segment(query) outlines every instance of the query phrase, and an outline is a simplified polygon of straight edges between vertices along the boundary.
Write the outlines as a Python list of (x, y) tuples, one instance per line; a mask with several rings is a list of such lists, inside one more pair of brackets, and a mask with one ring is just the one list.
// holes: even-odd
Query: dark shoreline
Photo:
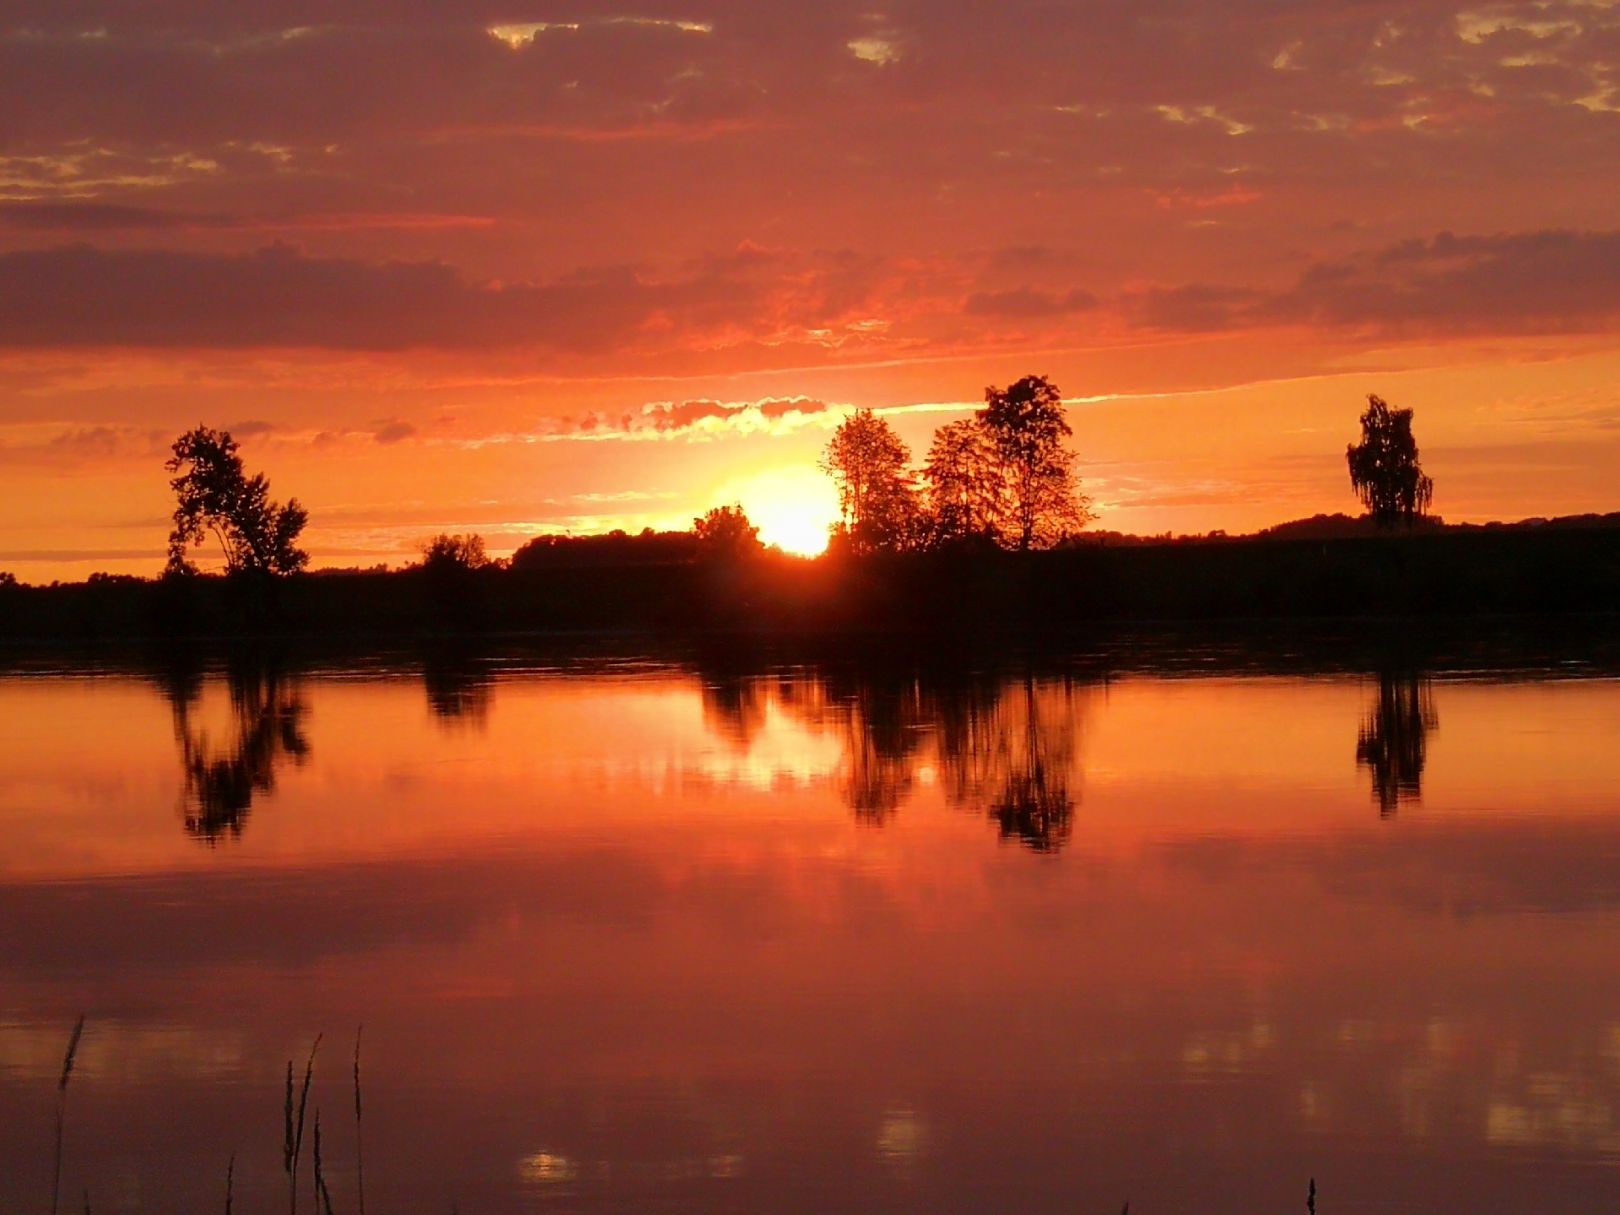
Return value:
[(1283, 623), (1410, 622), (1425, 629), (1468, 621), (1515, 620), (1534, 632), (1570, 618), (1620, 617), (1620, 527), (1577, 531), (1472, 531), (1313, 540), (1234, 540), (1201, 544), (1086, 545), (1040, 553), (942, 553), (805, 561), (771, 555), (743, 562), (662, 561), (520, 570), (497, 569), (300, 575), (284, 579), (104, 579), (45, 587), (0, 586), (0, 642), (149, 642), (279, 638), (354, 646), (376, 641), (514, 635), (841, 639), (905, 636), (1025, 640), (1044, 634), (1186, 624), (1257, 627)]

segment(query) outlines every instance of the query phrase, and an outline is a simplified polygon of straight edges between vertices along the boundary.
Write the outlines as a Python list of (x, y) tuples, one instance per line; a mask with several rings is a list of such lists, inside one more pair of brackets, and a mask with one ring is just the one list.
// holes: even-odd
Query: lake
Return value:
[[(63, 1209), (222, 1211), (229, 1160), (237, 1212), (286, 1210), (282, 1106), (288, 1060), (300, 1072), (319, 1032), (308, 1118), (321, 1117), (325, 1176), (338, 1212), (358, 1210), (352, 1056), (362, 1023), (364, 1198), (372, 1212), (1118, 1212), (1300, 1212), (1313, 1176), (1326, 1212), (1596, 1211), (1620, 1197), (1620, 688), (1612, 664), (1558, 656), (1324, 661), (1292, 652), (1123, 643), (1105, 651), (940, 663), (499, 651), (199, 663), (14, 658), (0, 677), (0, 1173), (7, 1209), (48, 1210), (62, 1052), (78, 1014), (88, 1016), (65, 1101)], [(307, 1141), (298, 1204), (313, 1211)]]

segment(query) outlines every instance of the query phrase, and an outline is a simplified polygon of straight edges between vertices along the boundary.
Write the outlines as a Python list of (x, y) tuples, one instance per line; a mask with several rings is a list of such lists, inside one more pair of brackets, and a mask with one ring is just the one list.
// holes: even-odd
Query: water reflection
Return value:
[(306, 704), (296, 682), (285, 677), (274, 665), (242, 659), (227, 665), (228, 720), (222, 729), (202, 712), (203, 679), (197, 669), (181, 665), (165, 672), (164, 689), (169, 700), (183, 773), (182, 814), (186, 832), (212, 845), (227, 835), (239, 838), (256, 797), (274, 791), (277, 767), (287, 759), (300, 766), (308, 758), (310, 747), (305, 728)]
[(1418, 672), (1380, 672), (1376, 697), (1366, 714), (1357, 737), (1356, 762), (1370, 770), (1372, 781), (1372, 797), (1378, 802), (1381, 817), (1391, 817), (1403, 802), (1419, 802), (1426, 757), (1428, 731), (1439, 728), (1429, 681)]
[(435, 649), (424, 653), (422, 660), (422, 674), (429, 707), (436, 721), (448, 727), (467, 726), (481, 731), (487, 727), (493, 688), (493, 679), (487, 661), (462, 651)]
[(934, 721), (932, 702), (916, 679), (888, 678), (832, 681), (816, 699), (838, 704), (842, 721), (843, 757), (838, 767), (837, 782), (841, 796), (860, 821), (876, 825), (886, 822), (909, 796), (916, 778), (920, 749)]
[(723, 738), (737, 750), (747, 750), (763, 728), (765, 721), (765, 699), (760, 681), (731, 671), (704, 673), (701, 691), (703, 719), (706, 727), (717, 736)]
[(1028, 675), (1019, 682), (997, 688), (994, 695), (970, 694), (950, 699), (941, 719), (949, 724), (942, 737), (942, 760), (949, 798), (957, 805), (984, 805), (1004, 839), (1014, 839), (1037, 852), (1055, 852), (1070, 836), (1075, 800), (1071, 790), (1078, 772), (1081, 706), (1077, 685), (1067, 680), (1039, 683)]
[(717, 700), (712, 686), (705, 684), (705, 716), (725, 737), (736, 738), (744, 705), (752, 733), (760, 731), (772, 705), (813, 728), (836, 730), (842, 747), (833, 779), (843, 801), (863, 824), (881, 825), (890, 820), (922, 782), (938, 782), (949, 805), (987, 816), (1002, 836), (1041, 853), (1059, 850), (1072, 831), (1085, 691), (1094, 686), (1060, 676), (898, 673), (863, 675), (836, 671), (739, 682), (729, 693), (727, 714), (710, 711)]
[[(66, 1029), (81, 1006), (93, 1010), (73, 1082), (64, 1188), (100, 1208), (209, 1210), (234, 1150), (237, 1209), (271, 1210), (284, 1182), (270, 1138), (290, 1043), (364, 1021), (379, 1028), (366, 1082), (368, 1185), (374, 1210), (825, 1211), (1119, 1210), (1298, 1211), (1313, 1172), (1339, 1211), (1373, 1211), (1399, 1193), (1412, 1210), (1522, 1210), (1572, 1215), (1608, 1208), (1620, 1155), (1620, 814), (1620, 680), (1448, 681), (1443, 743), (1413, 742), (1436, 721), (1421, 663), (1386, 663), (1386, 678), (1145, 677), (1102, 683), (1095, 664), (969, 672), (914, 666), (640, 666), (561, 676), (559, 662), (446, 658), (429, 673), (414, 652), (298, 678), (272, 663), (213, 674), (181, 665), (153, 685), (90, 677), (0, 680), (0, 934), (0, 1126), (0, 1172), (19, 1193), (47, 1190), (49, 1122)], [(178, 751), (195, 829), (227, 837), (274, 779), (277, 798), (240, 847), (208, 853), (174, 829)], [(1421, 784), (1426, 814), (1393, 836), (1369, 809), (1369, 780), (1399, 800)], [(337, 1119), (322, 1151), (353, 1210), (353, 1143)], [(311, 1104), (346, 1107), (348, 1060), (320, 1059)], [(320, 772), (292, 775), (312, 746)]]

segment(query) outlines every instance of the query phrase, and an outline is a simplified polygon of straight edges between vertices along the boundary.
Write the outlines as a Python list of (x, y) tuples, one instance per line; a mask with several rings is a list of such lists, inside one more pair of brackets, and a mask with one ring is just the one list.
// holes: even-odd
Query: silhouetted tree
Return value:
[(0, 571), (0, 588), (17, 587), (19, 583), (15, 575), (9, 571)]
[(218, 540), (227, 572), (292, 573), (305, 567), (310, 555), (295, 544), (310, 516), (294, 496), (286, 505), (271, 501), (271, 486), (262, 473), (246, 476), (231, 433), (201, 426), (176, 438), (164, 468), (176, 475), (167, 487), (175, 491), (175, 525), (168, 535), (168, 570), (190, 573), (194, 568), (185, 553), (211, 535)]
[(1377, 697), (1359, 731), (1356, 752), (1357, 763), (1371, 770), (1373, 798), (1378, 802), (1382, 818), (1394, 814), (1402, 802), (1420, 798), (1421, 780), (1426, 761), (1427, 734), (1439, 725), (1427, 684), (1415, 673), (1380, 673)]
[(453, 534), (441, 533), (422, 545), (422, 568), (432, 571), (461, 570), (476, 570), (491, 565), (482, 536), (477, 534)]
[(168, 570), (179, 574), (195, 570), (187, 558), (188, 550), (211, 534), (219, 541), (227, 572), (292, 573), (304, 567), (309, 556), (295, 544), (307, 522), (307, 513), (295, 498), (283, 505), (269, 499), (268, 483), (262, 473), (247, 477), (235, 441), (228, 432), (201, 427), (180, 436), (174, 443), (165, 470), (177, 474), (169, 483), (178, 497), (169, 542)]
[(917, 536), (921, 510), (909, 469), (910, 451), (888, 423), (868, 409), (851, 414), (835, 431), (822, 458), (821, 467), (834, 478), (838, 488), (844, 540), (855, 553), (864, 553), (910, 547)]
[(761, 548), (757, 527), (753, 525), (740, 503), (715, 507), (693, 520), (693, 532), (696, 537), (700, 556), (721, 559), (733, 559), (757, 553)]
[(1026, 376), (1004, 390), (991, 386), (985, 390), (986, 405), (975, 417), (988, 434), (1000, 471), (1001, 507), (996, 525), (1003, 544), (1021, 551), (1051, 546), (1078, 531), (1092, 518), (1088, 500), (1080, 493), (1073, 469), (1075, 455), (1063, 445), (1072, 432), (1065, 418), (1060, 389), (1043, 376)]
[(1005, 481), (992, 438), (987, 428), (974, 418), (944, 425), (935, 432), (923, 472), (928, 492), (933, 543), (954, 543), (978, 537), (994, 538), (997, 522), (1005, 512)]
[(1412, 409), (1392, 409), (1379, 396), (1368, 395), (1368, 409), (1361, 415), (1362, 442), (1347, 446), (1347, 459), (1352, 487), (1379, 527), (1390, 528), (1401, 522), (1409, 526), (1427, 512), (1433, 497), (1433, 481), (1422, 472), (1412, 428)]
[(655, 532), (648, 528), (636, 535), (617, 530), (604, 534), (579, 536), (549, 534), (536, 537), (519, 547), (509, 560), (509, 568), (520, 572), (565, 567), (615, 567), (648, 564), (686, 563), (695, 556), (698, 548), (696, 536), (692, 530)]

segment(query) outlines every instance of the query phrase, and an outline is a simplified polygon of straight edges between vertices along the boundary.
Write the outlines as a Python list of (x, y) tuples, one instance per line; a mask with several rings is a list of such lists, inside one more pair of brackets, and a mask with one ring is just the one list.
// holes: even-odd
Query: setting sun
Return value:
[(759, 531), (760, 541), (796, 555), (813, 556), (825, 551), (831, 529), (839, 519), (837, 492), (825, 473), (809, 465), (794, 465), (765, 470), (727, 483), (716, 492), (715, 504), (738, 502)]

